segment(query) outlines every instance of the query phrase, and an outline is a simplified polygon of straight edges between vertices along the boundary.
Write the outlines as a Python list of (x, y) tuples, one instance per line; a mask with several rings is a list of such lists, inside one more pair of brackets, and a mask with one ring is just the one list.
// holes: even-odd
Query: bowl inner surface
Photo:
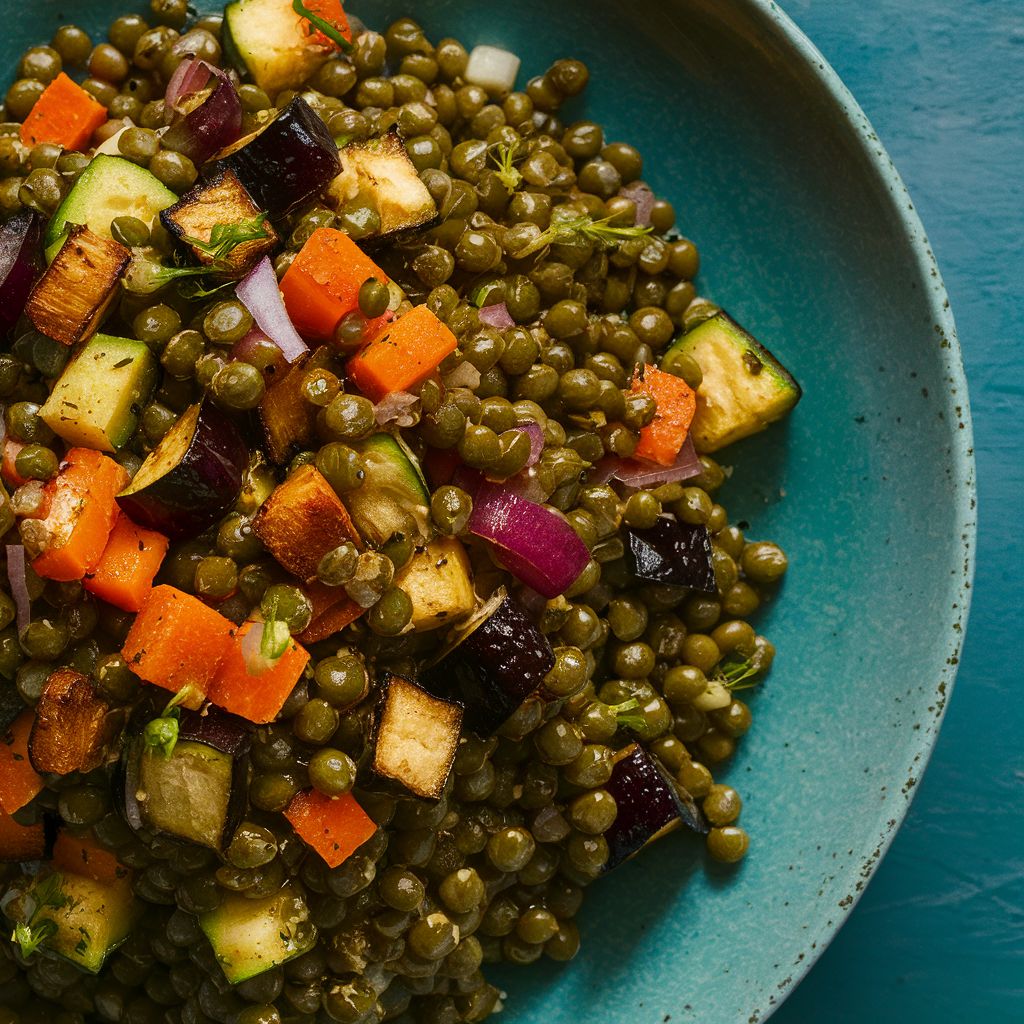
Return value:
[[(788, 583), (758, 621), (779, 649), (769, 681), (751, 699), (755, 724), (725, 776), (745, 797), (743, 823), (752, 835), (751, 854), (739, 870), (706, 869), (699, 841), (680, 834), (668, 837), (591, 890), (582, 918), (584, 949), (572, 966), (541, 965), (497, 972), (509, 995), (507, 1018), (522, 1024), (666, 1024), (669, 1020), (721, 1024), (763, 1020), (825, 946), (858, 896), (899, 823), (932, 746), (955, 670), (972, 564), (973, 486), (969, 416), (958, 349), (939, 276), (906, 194), (864, 117), (819, 55), (768, 0), (519, 1), (514, 5), (446, 0), (353, 0), (351, 8), (375, 28), (412, 11), (435, 41), (446, 35), (509, 47), (524, 58), (520, 85), (560, 56), (580, 56), (593, 71), (588, 95), (565, 110), (566, 120), (587, 115), (605, 124), (608, 138), (634, 142), (646, 158), (645, 178), (676, 205), (679, 230), (699, 243), (702, 254), (701, 292), (721, 304), (781, 358), (803, 385), (806, 396), (789, 422), (724, 453), (735, 474), (720, 496), (733, 519), (750, 523), (749, 536), (777, 539), (791, 556)], [(3, 65), (10, 69), (24, 45), (47, 40), (56, 24), (71, 18), (94, 32), (125, 9), (145, 9), (131, 0), (42, 1), (28, 18), (8, 0)]]

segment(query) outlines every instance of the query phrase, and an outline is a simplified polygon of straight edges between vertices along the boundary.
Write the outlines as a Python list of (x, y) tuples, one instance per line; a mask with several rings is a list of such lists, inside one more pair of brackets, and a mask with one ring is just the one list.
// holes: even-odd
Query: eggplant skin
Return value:
[(248, 448), (233, 421), (211, 403), (206, 401), (187, 410), (147, 458), (128, 487), (117, 496), (118, 505), (136, 523), (163, 533), (175, 540), (192, 539), (217, 521), (238, 498), (248, 463)]
[(0, 339), (4, 338), (17, 321), (25, 306), (35, 280), (42, 267), (41, 244), (43, 233), (43, 222), (37, 213), (23, 209), (0, 225)]
[(495, 609), (423, 674), (422, 683), (433, 693), (456, 701), (465, 707), (464, 722), (468, 727), (482, 735), (490, 735), (513, 714), (527, 697), (541, 686), (555, 659), (549, 642), (519, 603), (506, 594)]
[(204, 713), (182, 709), (179, 721), (179, 739), (201, 743), (236, 758), (243, 757), (248, 754), (251, 745), (253, 726), (238, 716), (210, 707)]
[(696, 833), (707, 834), (707, 822), (688, 794), (684, 795), (655, 759), (639, 745), (633, 744), (624, 750), (616, 762), (610, 779), (605, 788), (616, 801), (617, 809), (616, 819), (604, 835), (609, 847), (609, 857), (603, 870), (607, 872), (635, 854), (649, 842), (684, 824)]
[(216, 159), (218, 168), (232, 170), (260, 208), (275, 218), (285, 216), (310, 199), (323, 193), (342, 169), (336, 145), (326, 125), (301, 96), (297, 96), (267, 127), (222, 151)]
[(671, 516), (661, 516), (652, 527), (645, 529), (625, 528), (624, 533), (627, 564), (635, 578), (651, 582), (683, 586), (706, 594), (715, 594), (717, 590), (712, 559), (712, 549), (710, 536), (705, 526), (682, 523)]

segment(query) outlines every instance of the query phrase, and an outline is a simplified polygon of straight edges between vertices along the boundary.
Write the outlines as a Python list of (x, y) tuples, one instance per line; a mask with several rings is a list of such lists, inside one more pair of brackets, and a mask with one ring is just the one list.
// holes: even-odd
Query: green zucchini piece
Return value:
[(84, 347), (76, 358), (66, 367), (40, 411), (40, 416), (53, 431), (70, 445), (112, 452), (124, 446), (134, 434), (140, 413), (155, 383), (156, 377), (156, 361), (149, 347), (141, 341), (97, 334)]
[(668, 367), (676, 356), (684, 354), (693, 358), (702, 371), (703, 379), (697, 391), (697, 411), (690, 430), (697, 451), (710, 453), (758, 432), (788, 414), (803, 395), (799, 384), (773, 354), (724, 312), (720, 312), (678, 339), (662, 356), (662, 367)]
[(372, 546), (381, 546), (397, 533), (407, 535), (411, 529), (414, 536), (426, 542), (433, 533), (430, 515), (430, 494), (417, 459), (401, 439), (389, 433), (381, 432), (353, 445), (362, 458), (366, 473), (362, 486), (344, 495), (343, 500), (355, 525), (364, 539)]
[(309, 918), (309, 910), (302, 896), (290, 886), (286, 886), (272, 896), (262, 899), (251, 899), (239, 894), (224, 894), (218, 908), (199, 916), (199, 924), (209, 941), (228, 981), (237, 984), (297, 957), (311, 948), (316, 942), (317, 930)]
[(178, 197), (168, 189), (148, 170), (121, 157), (101, 155), (94, 158), (80, 176), (49, 222), (44, 240), (48, 260), (52, 259), (66, 235), (68, 224), (82, 224), (104, 239), (112, 238), (110, 224), (118, 216), (133, 216), (151, 227), (161, 211), (175, 203)]

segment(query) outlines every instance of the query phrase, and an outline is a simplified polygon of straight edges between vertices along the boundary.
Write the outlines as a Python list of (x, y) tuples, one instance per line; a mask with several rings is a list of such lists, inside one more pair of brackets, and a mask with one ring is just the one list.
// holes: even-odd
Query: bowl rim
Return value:
[(766, 32), (783, 56), (800, 63), (816, 83), (831, 106), (839, 129), (865, 158), (865, 164), (888, 204), (889, 212), (909, 244), (917, 277), (924, 283), (928, 308), (942, 342), (937, 353), (947, 381), (944, 398), (956, 415), (946, 417), (950, 436), (949, 457), (952, 473), (950, 501), (959, 524), (963, 558), (957, 573), (957, 600), (941, 624), (947, 639), (937, 655), (944, 655), (944, 665), (935, 685), (934, 709), (928, 728), (921, 729), (916, 740), (908, 743), (907, 783), (900, 792), (900, 804), (880, 812), (877, 844), (856, 875), (857, 883), (840, 905), (842, 912), (826, 925), (798, 967), (790, 969), (764, 1007), (753, 1011), (750, 1020), (763, 1022), (779, 1008), (817, 962), (838, 933), (863, 894), (905, 820), (916, 789), (933, 752), (957, 674), (969, 613), (975, 568), (977, 491), (972, 419), (962, 352), (946, 288), (928, 237), (904, 181), (869, 118), (832, 65), (796, 22), (773, 0), (733, 0), (737, 9)]

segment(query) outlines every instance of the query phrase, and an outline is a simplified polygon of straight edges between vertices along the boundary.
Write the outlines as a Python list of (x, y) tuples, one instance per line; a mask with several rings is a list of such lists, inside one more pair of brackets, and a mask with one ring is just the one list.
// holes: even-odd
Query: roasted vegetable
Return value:
[(157, 367), (153, 354), (145, 342), (99, 334), (93, 337), (62, 373), (40, 411), (40, 416), (52, 430), (70, 444), (111, 452), (127, 444), (135, 430), (141, 410), (155, 384)]
[(270, 459), (279, 464), (286, 463), (297, 447), (310, 447), (316, 440), (316, 421), (317, 407), (303, 398), (302, 387), (306, 377), (311, 371), (325, 368), (332, 363), (329, 347), (321, 347), (296, 362), (267, 389), (259, 407), (259, 413)]
[(294, 471), (273, 493), (260, 509), (252, 523), (253, 531), (283, 567), (301, 579), (308, 580), (315, 578), (320, 559), (330, 550), (348, 541), (358, 541), (358, 534), (346, 509), (329, 483), (313, 465), (306, 464)]
[(384, 238), (402, 231), (424, 226), (437, 216), (437, 206), (406, 151), (405, 145), (397, 129), (393, 127), (382, 136), (373, 139), (350, 142), (340, 150), (342, 170), (330, 185), (327, 192), (327, 201), (343, 212), (348, 206), (375, 211), (379, 219), (379, 228), (363, 238)]
[(39, 700), (29, 741), (29, 755), (35, 770), (64, 776), (74, 772), (87, 773), (99, 767), (104, 761), (108, 746), (117, 734), (121, 716), (97, 690), (89, 678), (76, 670), (66, 667), (56, 669), (48, 678)]
[(351, 793), (336, 797), (330, 797), (315, 790), (308, 790), (296, 794), (285, 812), (285, 816), (296, 832), (310, 847), (316, 851), (329, 867), (337, 867), (375, 834), (377, 827)]
[(43, 789), (43, 780), (33, 767), (29, 755), (29, 740), (34, 720), (34, 712), (26, 707), (0, 734), (0, 811), (11, 815), (27, 804)]
[(124, 611), (138, 612), (151, 591), (152, 584), (167, 552), (169, 542), (166, 536), (138, 525), (122, 512), (118, 517), (99, 562), (84, 576), (83, 583), (86, 590)]
[(608, 871), (632, 856), (648, 843), (684, 824), (694, 832), (706, 835), (709, 824), (688, 794), (681, 790), (652, 756), (639, 744), (632, 744), (617, 753), (613, 772), (604, 789), (616, 800), (617, 813), (615, 820), (605, 834), (609, 849), (609, 857), (603, 870)]
[(233, 422), (210, 402), (206, 401), (187, 409), (146, 459), (128, 486), (117, 497), (118, 504), (134, 521), (175, 539), (193, 538), (218, 520), (237, 500), (248, 463), (248, 447)]
[(802, 391), (795, 379), (771, 353), (725, 313), (718, 313), (681, 337), (662, 356), (662, 365), (670, 365), (672, 360), (680, 355), (688, 355), (700, 368), (703, 379), (697, 390), (697, 408), (691, 429), (697, 452), (711, 452), (760, 431), (789, 413), (801, 398)]
[(686, 587), (711, 595), (717, 592), (710, 536), (705, 526), (679, 522), (674, 516), (664, 515), (658, 518), (652, 527), (644, 529), (624, 528), (627, 567), (637, 579)]
[(43, 820), (30, 825), (23, 825), (14, 820), (12, 816), (0, 810), (0, 864), (27, 862), (41, 859), (45, 856), (47, 841), (46, 830)]
[(4, 338), (20, 317), (42, 263), (40, 245), (42, 234), (42, 223), (37, 213), (23, 209), (0, 225), (0, 341)]
[[(276, 248), (280, 238), (268, 220), (264, 219), (258, 231), (247, 231), (243, 240), (227, 247), (223, 256), (218, 257), (218, 240), (231, 241), (231, 229), (243, 225), (248, 227), (257, 223), (261, 211), (231, 169), (226, 169), (208, 180), (200, 183), (183, 195), (179, 201), (161, 213), (161, 222), (170, 234), (186, 246), (199, 263), (209, 265), (216, 262), (219, 271), (237, 276), (244, 275), (265, 255)], [(264, 238), (250, 237), (261, 232)]]
[(238, 893), (223, 893), (216, 909), (199, 915), (199, 925), (212, 945), (216, 959), (230, 984), (238, 984), (291, 960), (312, 948), (316, 941), (317, 933), (304, 898), (297, 889), (287, 885), (272, 895), (261, 899)]
[(120, 243), (104, 238), (81, 226), (73, 226), (52, 262), (31, 292), (24, 312), (39, 332), (69, 346), (84, 340), (96, 331), (117, 293), (118, 284), (131, 259), (131, 251)]
[(67, 150), (86, 150), (95, 130), (107, 120), (107, 110), (91, 94), (62, 71), (48, 84), (21, 125), (20, 138), (24, 145), (31, 148), (42, 143), (53, 144)]
[(464, 705), (466, 725), (485, 735), (492, 733), (516, 710), (526, 697), (538, 689), (555, 661), (550, 644), (521, 606), (501, 587), (467, 623), (457, 628), (449, 645), (423, 674), (421, 682), (433, 693)]
[(260, 209), (269, 212), (272, 218), (283, 217), (307, 201), (321, 194), (341, 170), (337, 148), (325, 124), (302, 97), (298, 96), (269, 123), (220, 152), (215, 158), (220, 168), (232, 170)]
[(417, 633), (452, 625), (473, 611), (475, 601), (470, 562), (464, 546), (458, 539), (438, 537), (418, 550), (397, 575), (394, 583), (407, 594), (412, 604), (411, 626)]
[(391, 675), (385, 679), (383, 692), (376, 715), (371, 767), (378, 776), (398, 783), (417, 796), (426, 799), (436, 799), (440, 797), (448, 779), (459, 743), (463, 711), (459, 705), (433, 696), (407, 680)]

